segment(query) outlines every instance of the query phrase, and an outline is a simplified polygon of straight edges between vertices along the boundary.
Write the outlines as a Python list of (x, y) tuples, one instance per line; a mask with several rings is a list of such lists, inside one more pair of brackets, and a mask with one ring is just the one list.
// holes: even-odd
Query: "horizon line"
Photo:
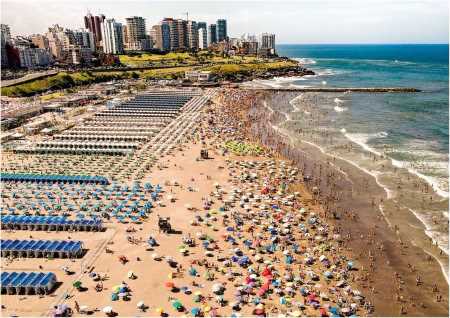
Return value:
[(275, 45), (282, 45), (449, 45), (449, 42), (407, 42), (403, 43), (399, 42), (398, 43), (394, 42), (377, 42), (369, 43), (353, 42), (333, 43), (322, 42), (318, 43), (280, 43)]

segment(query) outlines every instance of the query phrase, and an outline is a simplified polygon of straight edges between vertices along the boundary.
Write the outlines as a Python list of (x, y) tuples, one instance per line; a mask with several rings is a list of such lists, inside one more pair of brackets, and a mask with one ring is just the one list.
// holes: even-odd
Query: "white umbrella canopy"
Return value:
[(224, 288), (222, 284), (221, 283), (217, 283), (212, 286), (212, 291), (214, 292), (218, 292), (222, 290)]
[(80, 306), (80, 313), (87, 313), (89, 308), (89, 307), (85, 305), (81, 305), (83, 306)]
[(104, 307), (102, 311), (107, 314), (111, 313), (113, 310), (114, 309), (110, 306), (105, 306), (107, 307)]
[(143, 308), (145, 306), (144, 301), (143, 302), (142, 300), (137, 303), (137, 308)]

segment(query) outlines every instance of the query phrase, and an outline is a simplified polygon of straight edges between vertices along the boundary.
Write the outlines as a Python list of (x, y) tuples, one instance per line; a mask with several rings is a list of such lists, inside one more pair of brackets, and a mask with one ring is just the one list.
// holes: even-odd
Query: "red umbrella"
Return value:
[(267, 291), (270, 287), (270, 281), (266, 281), (261, 287), (267, 289)]
[(324, 308), (320, 308), (319, 310), (321, 317), (328, 317), (328, 315), (325, 309)]
[(171, 289), (175, 287), (175, 284), (171, 281), (169, 281), (165, 283), (165, 285), (167, 288), (171, 288)]
[(261, 297), (266, 293), (267, 293), (268, 290), (269, 289), (264, 286), (262, 287), (258, 290), (257, 295)]
[(271, 270), (267, 267), (262, 271), (261, 275), (265, 277), (272, 276)]

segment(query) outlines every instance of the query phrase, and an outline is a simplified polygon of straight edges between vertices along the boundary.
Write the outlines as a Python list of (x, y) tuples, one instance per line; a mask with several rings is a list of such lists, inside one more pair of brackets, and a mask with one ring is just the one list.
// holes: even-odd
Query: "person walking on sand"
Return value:
[(80, 313), (80, 307), (77, 301), (75, 299), (74, 303), (74, 307), (76, 312), (79, 313)]
[(416, 277), (416, 286), (418, 286), (422, 284), (421, 278), (418, 274)]

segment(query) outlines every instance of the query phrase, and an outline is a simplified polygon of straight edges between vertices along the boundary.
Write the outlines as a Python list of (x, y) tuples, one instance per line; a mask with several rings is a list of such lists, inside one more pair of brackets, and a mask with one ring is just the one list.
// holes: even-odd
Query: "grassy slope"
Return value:
[(56, 93), (52, 93), (44, 95), (40, 97), (41, 101), (47, 101), (52, 100), (52, 99), (61, 97), (65, 95), (63, 92), (54, 92)]
[(296, 62), (286, 61), (280, 61), (276, 62), (254, 63), (232, 64), (228, 64), (216, 65), (204, 68), (204, 70), (210, 71), (215, 74), (220, 75), (232, 75), (243, 74), (243, 75), (273, 70), (286, 68), (296, 66)]
[(297, 64), (292, 61), (264, 61), (255, 57), (246, 56), (244, 57), (224, 57), (216, 55), (209, 55), (205, 52), (201, 52), (196, 56), (186, 53), (169, 53), (165, 55), (149, 54), (143, 54), (136, 56), (132, 56), (120, 55), (121, 63), (129, 63), (135, 66), (142, 62), (155, 61), (164, 61), (166, 65), (171, 63), (179, 65), (173, 67), (161, 69), (155, 69), (133, 72), (129, 71), (105, 72), (80, 72), (70, 73), (62, 72), (49, 77), (9, 87), (5, 87), (1, 89), (2, 96), (11, 96), (15, 97), (30, 96), (55, 89), (61, 89), (118, 79), (123, 79), (135, 77), (139, 77), (147, 79), (175, 79), (184, 76), (184, 72), (194, 68), (191, 66), (180, 66), (178, 62), (182, 61), (189, 64), (195, 64), (200, 62), (217, 63), (216, 65), (206, 66), (200, 69), (210, 71), (219, 76), (227, 77), (237, 75), (247, 75), (261, 73), (267, 71), (295, 66)]
[(54, 89), (63, 89), (98, 82), (102, 82), (114, 79), (122, 79), (131, 77), (132, 72), (102, 73), (79, 72), (71, 73), (62, 72), (46, 78), (33, 81), (13, 86), (1, 88), (1, 94), (5, 96), (30, 96)]
[(255, 57), (248, 56), (238, 57), (223, 57), (219, 55), (211, 54), (205, 51), (202, 51), (195, 55), (187, 53), (176, 53), (172, 52), (164, 55), (145, 53), (137, 55), (120, 55), (119, 58), (120, 62), (125, 65), (131, 67), (140, 67), (152, 65), (174, 65), (182, 63), (189, 65), (190, 64), (196, 64), (208, 62), (219, 63), (250, 63), (259, 60)]

